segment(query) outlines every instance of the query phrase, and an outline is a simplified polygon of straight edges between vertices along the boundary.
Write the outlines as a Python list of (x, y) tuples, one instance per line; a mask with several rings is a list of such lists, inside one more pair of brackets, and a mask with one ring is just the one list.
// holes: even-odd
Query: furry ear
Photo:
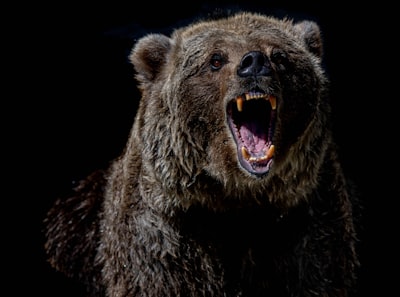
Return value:
[(294, 25), (294, 27), (299, 36), (305, 43), (310, 52), (321, 58), (323, 53), (323, 45), (320, 28), (315, 22), (311, 21), (302, 21), (298, 23)]
[(164, 35), (160, 34), (149, 34), (139, 40), (133, 48), (131, 52), (129, 57), (131, 62), (134, 66), (137, 73), (136, 77), (138, 81), (144, 83), (153, 81), (159, 73), (162, 65), (165, 63), (167, 54), (171, 47), (171, 39)]

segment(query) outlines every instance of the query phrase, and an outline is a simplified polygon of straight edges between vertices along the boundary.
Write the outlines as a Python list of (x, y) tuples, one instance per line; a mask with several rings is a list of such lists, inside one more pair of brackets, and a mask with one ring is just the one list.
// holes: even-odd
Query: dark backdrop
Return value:
[(18, 43), (18, 56), (12, 61), (17, 83), (11, 94), (21, 94), (12, 99), (19, 121), (13, 125), (10, 141), (3, 146), (12, 148), (14, 154), (4, 156), (4, 162), (13, 164), (7, 174), (12, 180), (6, 185), (7, 199), (13, 202), (12, 207), (4, 207), (3, 246), (8, 248), (3, 260), (11, 265), (7, 272), (14, 294), (23, 293), (41, 296), (83, 296), (80, 286), (65, 278), (50, 268), (44, 257), (42, 226), (44, 215), (56, 198), (69, 191), (75, 182), (96, 168), (106, 166), (109, 161), (121, 153), (133, 121), (139, 97), (133, 78), (133, 69), (126, 58), (136, 39), (150, 32), (170, 33), (173, 28), (186, 24), (195, 17), (205, 15), (216, 7), (257, 11), (283, 16), (312, 19), (320, 23), (325, 44), (325, 67), (332, 81), (333, 93), (335, 136), (341, 148), (341, 153), (346, 170), (358, 184), (365, 207), (364, 231), (361, 235), (361, 250), (362, 270), (360, 282), (360, 295), (386, 296), (394, 276), (387, 267), (394, 265), (390, 253), (396, 233), (389, 234), (389, 211), (392, 207), (385, 182), (389, 184), (389, 179), (382, 169), (389, 151), (384, 145), (381, 122), (388, 117), (382, 114), (384, 103), (382, 82), (376, 80), (383, 75), (382, 64), (390, 64), (393, 59), (383, 36), (384, 30), (380, 20), (385, 18), (383, 12), (375, 6), (352, 6), (336, 1), (237, 1), (163, 2), (159, 4), (150, 1), (138, 4), (132, 3), (107, 2), (103, 4), (61, 3), (16, 7), (16, 17), (24, 25), (16, 36)]

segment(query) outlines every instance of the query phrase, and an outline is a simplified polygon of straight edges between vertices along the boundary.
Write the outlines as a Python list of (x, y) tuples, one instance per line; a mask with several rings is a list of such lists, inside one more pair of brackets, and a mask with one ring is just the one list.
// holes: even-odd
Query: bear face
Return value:
[(57, 200), (45, 218), (46, 238), (45, 249), (51, 265), (60, 271), (85, 283), (91, 296), (300, 296), (349, 297), (353, 293), (359, 264), (356, 249), (357, 236), (355, 215), (358, 211), (358, 200), (343, 173), (331, 132), (328, 81), (321, 66), (322, 54), (322, 40), (318, 25), (310, 21), (297, 22), (244, 12), (218, 19), (202, 20), (174, 31), (171, 36), (152, 34), (142, 37), (133, 48), (130, 57), (142, 96), (128, 142), (121, 155), (113, 161), (107, 169), (95, 172), (79, 183), (71, 197)]
[[(204, 186), (201, 182), (199, 190), (190, 190), (198, 184), (194, 181), (206, 175), (215, 184), (220, 184), (219, 197), (239, 197), (258, 192), (270, 201), (275, 200), (284, 205), (296, 204), (302, 191), (306, 196), (316, 182), (319, 167), (330, 139), (327, 134), (329, 108), (325, 94), (327, 81), (321, 68), (322, 43), (319, 28), (315, 23), (308, 21), (292, 24), (290, 20), (279, 21), (275, 19), (253, 14), (242, 14), (226, 19), (199, 23), (176, 31), (171, 38), (161, 35), (150, 35), (139, 41), (130, 55), (143, 94), (144, 116), (141, 131), (155, 131), (142, 136), (141, 143), (145, 144), (142, 156), (163, 184), (179, 192), (186, 192), (185, 197), (204, 197), (209, 195), (203, 192)], [(290, 192), (297, 191), (293, 198), (287, 190), (286, 183), (302, 189), (290, 188)], [(213, 199), (205, 199), (212, 202), (212, 207), (216, 207)]]

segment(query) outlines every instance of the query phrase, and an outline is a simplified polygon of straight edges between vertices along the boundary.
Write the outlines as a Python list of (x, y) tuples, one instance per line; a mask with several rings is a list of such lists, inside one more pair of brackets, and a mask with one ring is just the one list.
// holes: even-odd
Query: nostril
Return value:
[(249, 68), (253, 63), (253, 57), (251, 55), (247, 55), (243, 58), (242, 62), (241, 66), (243, 67), (241, 68)]
[(242, 57), (242, 59), (238, 68), (237, 73), (240, 77), (257, 76), (266, 76), (270, 74), (270, 65), (268, 57), (263, 53), (259, 51), (250, 51)]

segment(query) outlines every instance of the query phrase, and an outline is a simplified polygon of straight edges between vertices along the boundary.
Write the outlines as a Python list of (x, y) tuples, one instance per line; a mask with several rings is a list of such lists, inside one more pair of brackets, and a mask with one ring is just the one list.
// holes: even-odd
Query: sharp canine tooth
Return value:
[(271, 95), (270, 94), (269, 99), (270, 103), (273, 110), (277, 109), (276, 108), (276, 97)]
[(273, 157), (275, 149), (274, 145), (271, 145), (267, 152), (267, 155), (266, 156), (268, 159)]
[(240, 113), (243, 109), (243, 99), (240, 95), (238, 98), (237, 96), (236, 102), (237, 108)]
[(250, 156), (250, 155), (245, 147), (243, 146), (241, 149), (242, 156), (247, 160), (249, 160)]

